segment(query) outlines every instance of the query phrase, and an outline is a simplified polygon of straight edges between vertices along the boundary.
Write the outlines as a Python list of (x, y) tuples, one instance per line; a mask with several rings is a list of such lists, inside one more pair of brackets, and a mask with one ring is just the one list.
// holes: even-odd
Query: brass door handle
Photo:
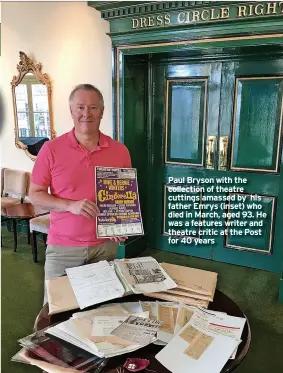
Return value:
[(219, 162), (218, 169), (221, 170), (227, 170), (227, 166), (228, 148), (228, 136), (222, 136), (220, 137), (219, 146)]
[(206, 157), (206, 168), (213, 169), (215, 166), (215, 160), (216, 142), (216, 136), (208, 136), (207, 148)]

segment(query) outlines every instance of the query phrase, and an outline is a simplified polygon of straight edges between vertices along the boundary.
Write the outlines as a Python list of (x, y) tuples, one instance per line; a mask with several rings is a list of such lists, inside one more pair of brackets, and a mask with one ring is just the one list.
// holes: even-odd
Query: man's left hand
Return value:
[(122, 236), (124, 237), (113, 237), (109, 239), (117, 243), (123, 242), (129, 238), (126, 236)]

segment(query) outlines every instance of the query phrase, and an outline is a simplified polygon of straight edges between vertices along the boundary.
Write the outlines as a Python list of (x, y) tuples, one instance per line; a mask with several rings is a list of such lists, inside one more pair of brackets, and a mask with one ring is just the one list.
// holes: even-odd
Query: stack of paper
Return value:
[[(49, 315), (50, 315), (75, 309), (80, 308), (76, 295), (80, 298), (79, 293), (93, 292), (93, 296), (91, 296), (91, 306), (102, 301), (100, 296), (97, 297), (97, 290), (111, 287), (114, 284), (119, 286), (120, 292), (115, 294), (111, 293), (109, 299), (117, 298), (117, 296), (123, 296), (132, 294), (130, 287), (125, 283), (123, 279), (119, 278), (119, 273), (115, 269), (114, 262), (110, 262), (106, 265), (106, 261), (77, 267), (71, 276), (80, 278), (78, 282), (74, 281), (70, 282), (69, 276), (64, 276), (45, 281), (48, 299), (49, 311)], [(115, 282), (109, 282), (109, 277), (106, 277), (110, 270), (109, 265), (113, 273), (110, 278)], [(67, 272), (72, 273), (74, 269), (70, 268)], [(83, 302), (81, 309), (86, 306)], [(93, 274), (100, 275), (100, 279)], [(74, 289), (76, 289), (76, 294), (75, 295)], [(121, 284), (118, 283), (117, 279), (118, 279)], [(74, 288), (72, 286), (74, 283)]]
[(140, 312), (132, 314), (128, 313), (125, 308), (119, 305), (112, 305), (98, 309), (75, 314), (71, 319), (56, 325), (47, 329), (46, 333), (65, 341), (100, 357), (111, 357), (131, 352), (143, 347), (148, 344), (156, 341), (157, 332), (161, 324), (159, 320), (153, 320), (148, 318), (148, 312)]
[(162, 263), (161, 266), (165, 271), (174, 281), (177, 285), (175, 288), (160, 292), (151, 292), (145, 295), (152, 297), (170, 301), (180, 302), (189, 305), (207, 308), (210, 301), (213, 301), (217, 280), (217, 273), (203, 270), (166, 263)]
[(71, 345), (67, 346), (45, 334), (44, 330), (35, 333), (19, 340), (20, 345), (23, 347), (12, 359), (12, 361), (26, 363), (37, 366), (45, 371), (54, 373), (57, 372), (87, 372), (96, 368), (101, 367), (105, 360), (78, 348), (74, 348)]
[(145, 293), (158, 292), (163, 292), (177, 287), (176, 283), (172, 279), (154, 258), (150, 257), (140, 257), (142, 258), (123, 259), (115, 260), (115, 266), (120, 278), (123, 278), (125, 283), (127, 283), (133, 292), (137, 294)]
[(107, 261), (100, 261), (100, 262), (77, 267), (65, 269), (78, 303), (81, 309), (116, 298), (122, 297), (125, 291), (125, 290), (112, 267), (111, 267)]
[(243, 328), (246, 320), (243, 318), (234, 317), (223, 314), (213, 314), (202, 309), (198, 309), (191, 315), (190, 319), (186, 324), (170, 342), (156, 355), (156, 359), (169, 370), (174, 373), (196, 373), (209, 371), (211, 373), (219, 373), (228, 360), (235, 355), (235, 352), (239, 344)]

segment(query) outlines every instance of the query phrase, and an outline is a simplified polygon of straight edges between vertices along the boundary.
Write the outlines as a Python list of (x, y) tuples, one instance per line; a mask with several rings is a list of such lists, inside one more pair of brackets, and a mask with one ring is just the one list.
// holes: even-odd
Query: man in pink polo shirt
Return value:
[[(43, 206), (51, 212), (45, 264), (45, 279), (49, 279), (63, 275), (66, 268), (73, 267), (102, 260), (112, 260), (116, 257), (118, 242), (126, 238), (104, 239), (98, 239), (96, 235), (96, 217), (99, 213), (95, 198), (94, 166), (119, 167), (131, 167), (131, 161), (128, 149), (122, 144), (101, 133), (99, 129), (104, 109), (103, 97), (100, 91), (92, 85), (86, 84), (77, 86), (70, 95), (69, 101), (74, 127), (71, 131), (57, 138), (45, 143), (38, 154), (31, 176), (30, 199), (33, 204)], [(50, 194), (47, 192), (50, 187)]]

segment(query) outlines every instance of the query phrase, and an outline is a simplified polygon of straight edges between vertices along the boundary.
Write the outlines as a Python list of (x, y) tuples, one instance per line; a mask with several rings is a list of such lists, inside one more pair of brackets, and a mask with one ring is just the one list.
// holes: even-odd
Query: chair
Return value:
[(24, 199), (27, 194), (28, 179), (28, 175), (25, 171), (13, 170), (14, 169), (5, 168), (3, 171), (3, 190), (1, 200), (1, 211), (6, 207), (17, 204), (23, 203)]
[[(2, 186), (1, 189), (1, 214), (5, 208), (14, 205), (18, 204), (23, 203), (24, 199), (27, 194), (28, 179), (28, 175), (25, 171), (15, 170), (7, 168), (3, 168), (1, 171)], [(2, 221), (7, 220), (7, 226), (9, 231), (11, 230), (9, 220), (8, 218), (3, 218), (2, 216)]]
[(3, 195), (4, 183), (4, 172), (5, 168), (1, 168), (1, 197)]
[(50, 224), (50, 214), (46, 214), (46, 215), (39, 216), (31, 219), (29, 225), (30, 223), (30, 229), (32, 240), (32, 250), (34, 263), (37, 263), (37, 234), (43, 234), (44, 245), (45, 244), (46, 246), (46, 241)]

